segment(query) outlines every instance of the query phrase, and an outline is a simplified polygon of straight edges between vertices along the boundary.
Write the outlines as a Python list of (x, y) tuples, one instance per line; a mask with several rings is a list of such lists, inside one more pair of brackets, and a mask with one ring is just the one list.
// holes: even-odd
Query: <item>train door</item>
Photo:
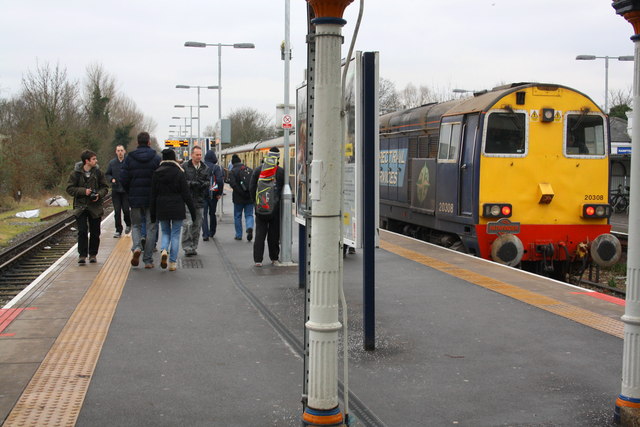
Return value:
[(436, 214), (440, 217), (457, 216), (459, 211), (458, 188), (459, 188), (460, 176), (458, 163), (460, 156), (460, 148), (462, 129), (462, 116), (443, 117), (440, 128), (437, 163), (437, 177), (438, 189), (436, 195)]
[(463, 136), (461, 150), (460, 168), (459, 189), (460, 200), (459, 207), (459, 214), (463, 216), (472, 216), (473, 212), (473, 179), (475, 167), (474, 158), (479, 118), (478, 114), (467, 116), (463, 129)]

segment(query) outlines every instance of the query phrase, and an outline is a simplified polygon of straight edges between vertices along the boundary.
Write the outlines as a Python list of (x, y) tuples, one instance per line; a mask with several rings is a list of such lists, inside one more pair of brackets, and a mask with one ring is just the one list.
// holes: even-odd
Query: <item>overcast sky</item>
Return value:
[[(284, 38), (285, 0), (240, 0), (234, 1), (98, 0), (0, 0), (0, 97), (7, 98), (20, 93), (22, 75), (35, 69), (37, 63), (60, 64), (74, 81), (82, 81), (90, 64), (98, 63), (116, 79), (119, 89), (159, 125), (152, 132), (161, 140), (167, 138), (170, 124), (183, 124), (184, 120), (171, 120), (172, 116), (189, 116), (188, 110), (174, 109), (175, 104), (197, 105), (196, 89), (176, 89), (175, 85), (218, 85), (217, 48), (185, 48), (184, 41), (228, 44), (246, 42), (255, 43), (256, 49), (222, 48), (222, 117), (233, 110), (249, 106), (274, 116), (276, 104), (283, 103), (284, 63), (280, 58), (280, 45)], [(392, 81), (400, 90), (409, 82), (445, 90), (458, 88), (479, 90), (507, 82), (535, 81), (564, 84), (584, 92), (604, 109), (605, 60), (575, 61), (577, 54), (604, 56), (633, 55), (632, 28), (624, 19), (616, 15), (610, 0), (401, 0), (395, 1), (365, 0), (364, 18), (356, 45), (357, 50), (380, 51), (380, 75)], [(293, 53), (291, 68), (291, 101), (302, 79), (306, 63), (306, 1), (291, 0), (291, 42)], [(634, 63), (611, 60), (609, 70), (609, 89), (614, 90), (631, 90)], [(202, 130), (217, 120), (218, 91), (202, 89), (201, 103), (211, 107), (202, 111)], [(347, 9), (345, 17), (343, 57), (347, 51), (356, 22), (359, 0), (355, 0)]]

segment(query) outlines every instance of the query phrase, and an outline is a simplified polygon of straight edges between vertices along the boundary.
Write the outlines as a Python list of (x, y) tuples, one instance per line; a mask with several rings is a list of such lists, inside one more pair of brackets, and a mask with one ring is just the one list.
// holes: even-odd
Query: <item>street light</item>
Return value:
[[(194, 118), (192, 110), (194, 107), (198, 107), (198, 105), (174, 105), (175, 108), (184, 108), (189, 107), (190, 109), (190, 123), (191, 127), (190, 140), (194, 137), (192, 132), (193, 128), (193, 119), (199, 120), (200, 118), (199, 116), (195, 117)], [(208, 108), (208, 105), (199, 105), (200, 108)]]
[(606, 56), (584, 55), (578, 55), (575, 60), (586, 60), (605, 59), (605, 113), (609, 113), (608, 106), (608, 75), (609, 59), (616, 59), (619, 61), (633, 61), (635, 56)]
[[(198, 117), (198, 131), (197, 138), (198, 136), (198, 141), (200, 141), (200, 124), (201, 120), (199, 120), (200, 116), (201, 118), (200, 111), (200, 90), (201, 88), (208, 89), (219, 89), (219, 86), (205, 86), (183, 85), (176, 85), (176, 88), (181, 89), (187, 89), (196, 88), (197, 90), (197, 97)], [(190, 145), (189, 149), (193, 148)]]
[[(222, 97), (221, 92), (222, 92), (221, 77), (221, 57), (222, 47), (232, 47), (236, 49), (252, 49), (256, 46), (252, 43), (236, 43), (232, 44), (212, 43), (208, 43), (191, 41), (187, 41), (184, 45), (186, 47), (190, 47), (205, 48), (208, 46), (217, 46), (218, 48), (218, 118), (221, 127), (222, 113), (222, 106), (221, 101)], [(218, 152), (220, 154), (222, 141), (220, 137), (220, 144), (218, 148)]]

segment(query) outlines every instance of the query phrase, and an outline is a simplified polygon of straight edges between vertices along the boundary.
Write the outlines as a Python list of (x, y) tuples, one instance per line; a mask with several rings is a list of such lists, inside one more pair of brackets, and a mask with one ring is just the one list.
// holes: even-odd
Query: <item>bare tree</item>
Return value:
[(267, 113), (259, 113), (256, 109), (249, 107), (245, 107), (233, 111), (228, 115), (231, 122), (231, 132), (232, 146), (245, 144), (251, 142), (255, 142), (274, 137), (277, 133), (272, 120)]
[(396, 111), (400, 109), (400, 103), (399, 96), (396, 90), (395, 85), (391, 80), (384, 78), (379, 78), (379, 105), (380, 115), (385, 114)]

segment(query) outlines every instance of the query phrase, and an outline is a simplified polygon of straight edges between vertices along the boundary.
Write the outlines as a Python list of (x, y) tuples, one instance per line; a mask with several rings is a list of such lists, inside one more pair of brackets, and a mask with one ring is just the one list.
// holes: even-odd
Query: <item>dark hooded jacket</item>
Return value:
[[(83, 168), (84, 162), (76, 162), (74, 170), (69, 176), (66, 190), (68, 194), (74, 197), (73, 206), (75, 210), (75, 214), (78, 215), (84, 211), (88, 211), (92, 218), (101, 218), (104, 213), (103, 206), (103, 200), (108, 193), (108, 184), (104, 175), (97, 166), (92, 168), (89, 172), (85, 172)], [(86, 195), (86, 189), (91, 189), (97, 193), (99, 197), (95, 202), (91, 197)]]
[(127, 155), (122, 166), (120, 177), (121, 185), (128, 194), (129, 203), (131, 208), (145, 208), (150, 206), (150, 198), (153, 172), (158, 168), (161, 160), (160, 156), (152, 148), (146, 146), (138, 146), (138, 148)]
[(217, 156), (213, 150), (208, 150), (205, 156), (204, 162), (208, 166), (209, 170), (209, 184), (213, 184), (212, 177), (215, 176), (216, 183), (219, 189), (212, 195), (208, 190), (204, 196), (209, 197), (222, 196), (224, 188), (224, 172), (222, 168), (217, 164), (218, 162)]
[(183, 220), (186, 216), (185, 203), (189, 210), (193, 221), (195, 221), (196, 209), (190, 193), (188, 187), (184, 172), (180, 165), (176, 162), (171, 160), (166, 160), (161, 162), (160, 166), (155, 171), (152, 178), (151, 197), (150, 214), (152, 222), (164, 220)]

